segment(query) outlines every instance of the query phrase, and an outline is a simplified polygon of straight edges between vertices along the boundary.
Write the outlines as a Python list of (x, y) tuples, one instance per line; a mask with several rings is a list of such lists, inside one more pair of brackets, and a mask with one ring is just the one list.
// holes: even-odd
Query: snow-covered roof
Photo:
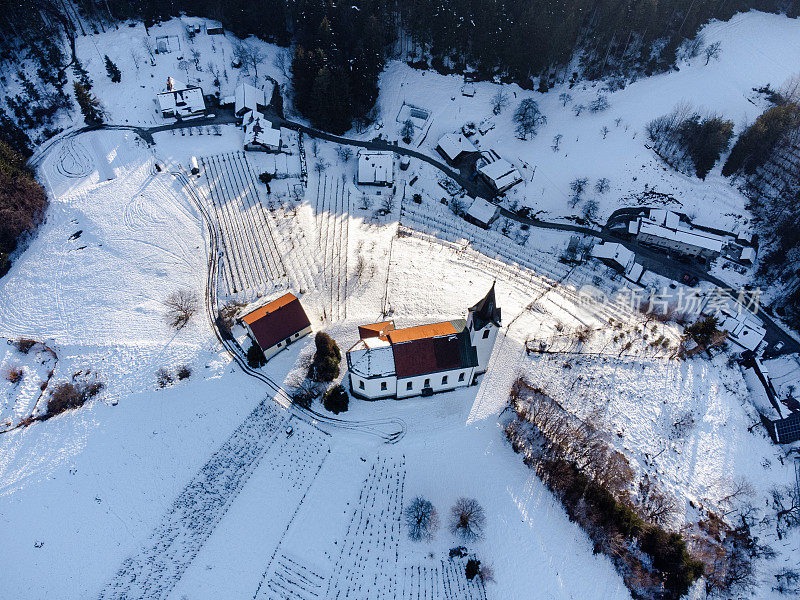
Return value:
[(358, 170), (358, 184), (380, 184), (391, 183), (393, 180), (393, 153), (386, 151), (365, 151), (363, 150), (359, 152)]
[(390, 343), (384, 338), (372, 337), (359, 340), (347, 353), (349, 367), (351, 371), (365, 378), (380, 376), (384, 377), (395, 375), (394, 355)]
[(520, 182), (522, 178), (518, 170), (507, 160), (500, 158), (484, 165), (478, 169), (480, 173), (492, 181), (494, 185), (497, 189), (503, 189)]
[(244, 143), (245, 147), (252, 146), (261, 146), (272, 149), (279, 149), (281, 139), (280, 130), (273, 128), (272, 123), (260, 114), (256, 112), (249, 112), (245, 114), (243, 122), (244, 128)]
[(258, 107), (267, 105), (265, 92), (245, 83), (241, 83), (235, 88), (234, 99), (234, 109), (236, 114), (240, 116), (248, 111), (256, 111)]
[(162, 92), (158, 93), (157, 98), (162, 113), (171, 113), (176, 116), (180, 116), (194, 114), (205, 110), (205, 105), (202, 90), (199, 86), (188, 86), (182, 82), (170, 77), (167, 83), (167, 88)]
[(593, 257), (602, 260), (610, 260), (615, 262), (624, 269), (634, 262), (635, 256), (634, 252), (625, 247), (620, 243), (603, 243), (593, 247), (591, 253)]
[(460, 134), (448, 133), (441, 137), (437, 143), (437, 148), (443, 152), (449, 160), (454, 160), (459, 157), (462, 153), (469, 152), (475, 152), (477, 150), (473, 143), (465, 136)]
[(725, 239), (721, 237), (703, 231), (683, 228), (671, 229), (643, 219), (640, 224), (638, 232), (639, 235), (646, 235), (667, 240), (670, 240), (691, 246), (710, 250), (721, 254)]
[(467, 215), (476, 221), (485, 225), (489, 225), (494, 218), (498, 210), (497, 206), (482, 198), (476, 198), (467, 211)]
[(753, 262), (756, 255), (754, 247), (744, 247), (740, 255), (740, 260), (744, 261)]
[(634, 262), (626, 269), (624, 276), (627, 279), (633, 282), (638, 282), (640, 279), (644, 271), (644, 266), (638, 263)]
[[(759, 318), (739, 302), (730, 297), (715, 298), (715, 302), (713, 315), (719, 320), (719, 330), (728, 332), (728, 339), (747, 350), (755, 350), (765, 337), (766, 333), (763, 323)], [(707, 300), (703, 312), (707, 314), (711, 311)]]

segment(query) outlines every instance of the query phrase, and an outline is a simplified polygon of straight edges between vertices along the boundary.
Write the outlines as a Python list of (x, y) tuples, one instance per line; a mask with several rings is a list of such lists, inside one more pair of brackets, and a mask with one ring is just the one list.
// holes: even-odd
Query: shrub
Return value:
[(37, 341), (29, 338), (20, 338), (15, 344), (18, 351), (24, 354), (28, 354), (33, 347), (38, 343)]
[(470, 580), (474, 579), (476, 575), (478, 575), (480, 571), (480, 560), (470, 558), (467, 562), (465, 569), (465, 574), (467, 579)]
[(0, 258), (11, 253), (17, 248), (18, 240), (26, 234), (32, 233), (42, 220), (47, 206), (47, 197), (43, 188), (34, 178), (26, 166), (24, 157), (4, 142), (0, 140)]
[(263, 351), (257, 344), (253, 343), (248, 350), (247, 355), (247, 361), (249, 366), (254, 369), (262, 367), (266, 362), (266, 358)]
[(187, 365), (183, 365), (178, 368), (176, 373), (178, 380), (181, 381), (187, 379), (191, 376), (192, 372), (191, 368)]
[(96, 395), (104, 388), (104, 384), (99, 381), (95, 380), (93, 381), (85, 381), (63, 382), (56, 385), (51, 392), (47, 405), (47, 416), (51, 417), (69, 409), (80, 407), (88, 400)]
[(23, 379), (24, 373), (22, 369), (18, 367), (10, 367), (5, 370), (4, 378), (13, 385), (17, 384)]
[(349, 397), (345, 388), (341, 385), (337, 385), (326, 391), (323, 397), (323, 404), (325, 409), (336, 414), (347, 411), (349, 404)]
[(157, 383), (160, 388), (165, 388), (173, 382), (173, 377), (169, 370), (163, 367), (156, 370), (156, 379)]
[(323, 332), (318, 332), (315, 336), (315, 341), (316, 351), (312, 362), (309, 369), (309, 380), (324, 382), (332, 381), (339, 376), (339, 366), (341, 359), (341, 353), (339, 348), (335, 341), (327, 334)]

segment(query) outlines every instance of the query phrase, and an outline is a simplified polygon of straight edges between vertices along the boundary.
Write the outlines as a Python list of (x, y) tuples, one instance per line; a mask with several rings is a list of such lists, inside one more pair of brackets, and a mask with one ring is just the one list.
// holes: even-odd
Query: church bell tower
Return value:
[(478, 365), (476, 373), (482, 373), (486, 372), (498, 331), (501, 326), (501, 309), (496, 305), (495, 286), (494, 282), (485, 297), (469, 309), (468, 313), (467, 324), (472, 344), (477, 349)]

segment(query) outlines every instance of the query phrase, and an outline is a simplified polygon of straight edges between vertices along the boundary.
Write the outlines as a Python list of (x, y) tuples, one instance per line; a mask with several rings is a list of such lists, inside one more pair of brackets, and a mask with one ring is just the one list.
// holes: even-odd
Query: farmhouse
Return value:
[(443, 158), (450, 163), (456, 162), (459, 158), (467, 154), (477, 152), (477, 148), (474, 145), (467, 137), (461, 134), (448, 133), (441, 137), (438, 142), (436, 148)]
[(347, 359), (351, 391), (355, 396), (367, 399), (396, 398), (400, 399), (420, 395), (426, 396), (470, 385), (477, 375), (486, 372), (501, 320), (501, 311), (496, 305), (494, 284), (485, 297), (468, 310), (468, 318), (398, 329), (392, 320), (358, 327), (360, 339), (347, 353)]
[(358, 167), (357, 180), (358, 184), (379, 185), (391, 185), (393, 182), (393, 162), (394, 156), (392, 152), (386, 151), (374, 151), (360, 150), (358, 156)]
[(714, 296), (709, 296), (701, 311), (704, 315), (712, 315), (717, 318), (719, 330), (727, 333), (727, 338), (742, 349), (753, 351), (760, 345), (766, 334), (763, 322), (754, 314), (734, 298), (726, 296), (721, 298)]
[(241, 83), (235, 88), (234, 99), (234, 112), (237, 117), (242, 118), (249, 112), (255, 113), (266, 108), (267, 102), (265, 92), (245, 83)]
[(639, 242), (664, 249), (673, 251), (686, 256), (692, 256), (705, 260), (713, 260), (721, 255), (727, 242), (725, 237), (705, 231), (682, 222), (678, 214), (662, 209), (650, 209), (647, 216), (640, 216), (637, 220), (630, 223), (629, 232), (635, 235)]
[(488, 157), (488, 162), (482, 166), (478, 168), (478, 172), (496, 192), (501, 193), (509, 189), (523, 180), (518, 170), (508, 161), (500, 157), (495, 152), (491, 151), (484, 156)]
[(241, 318), (241, 322), (254, 342), (262, 349), (266, 358), (269, 359), (283, 349), (287, 347), (293, 342), (311, 332), (311, 324), (298, 298), (293, 293), (288, 293), (248, 313)]
[(465, 214), (465, 220), (477, 226), (488, 229), (491, 224), (498, 217), (499, 211), (498, 207), (485, 199), (478, 197), (472, 203)]
[(158, 93), (157, 98), (158, 104), (163, 118), (184, 118), (202, 115), (205, 113), (205, 104), (202, 89), (197, 86), (189, 86), (169, 76), (165, 91)]
[(280, 152), (281, 147), (281, 137), (280, 130), (273, 127), (271, 122), (258, 112), (250, 112), (245, 114), (243, 119), (244, 139), (244, 149), (251, 151)]

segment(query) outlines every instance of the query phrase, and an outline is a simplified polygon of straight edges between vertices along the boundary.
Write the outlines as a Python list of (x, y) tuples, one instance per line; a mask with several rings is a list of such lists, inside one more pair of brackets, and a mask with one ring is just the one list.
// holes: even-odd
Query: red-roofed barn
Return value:
[(255, 343), (259, 345), (268, 359), (284, 348), (312, 331), (310, 322), (298, 298), (291, 293), (288, 293), (248, 313), (241, 318), (242, 323)]

